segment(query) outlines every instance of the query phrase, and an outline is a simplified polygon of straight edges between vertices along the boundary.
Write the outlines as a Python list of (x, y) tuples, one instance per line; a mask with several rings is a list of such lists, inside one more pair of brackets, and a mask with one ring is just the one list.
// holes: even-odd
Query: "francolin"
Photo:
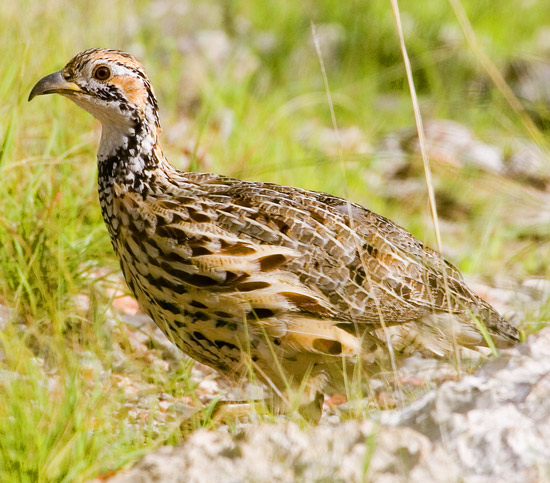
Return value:
[(253, 373), (271, 389), (277, 401), (288, 400), (289, 394), (299, 394), (302, 410), (317, 419), (323, 395), (343, 391), (347, 370), (361, 364), (367, 374), (384, 364), (391, 349), (396, 359), (418, 353), (434, 357), (453, 356), (461, 346), (472, 349), (487, 345), (489, 337), (497, 347), (507, 347), (518, 341), (518, 331), (465, 285), (460, 273), (438, 253), (389, 220), (358, 205), (328, 194), (261, 182), (245, 181), (215, 174), (180, 171), (167, 162), (161, 147), (157, 100), (143, 66), (130, 54), (115, 50), (93, 49), (78, 54), (61, 70), (45, 77), (34, 86), (28, 100), (38, 95), (60, 93), (99, 119), (103, 129), (98, 154), (98, 189), (102, 213), (126, 281), (145, 312), (185, 354), (235, 379)]

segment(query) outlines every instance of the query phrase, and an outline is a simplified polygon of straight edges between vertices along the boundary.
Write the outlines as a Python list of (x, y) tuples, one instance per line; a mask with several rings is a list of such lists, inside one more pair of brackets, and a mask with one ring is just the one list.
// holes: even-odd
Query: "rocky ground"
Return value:
[(301, 430), (293, 423), (270, 425), (247, 425), (231, 435), (226, 429), (214, 431), (199, 430), (192, 434), (181, 447), (163, 447), (148, 455), (135, 466), (108, 479), (109, 483), (168, 482), (244, 482), (339, 481), (346, 482), (372, 480), (381, 482), (424, 481), (449, 482), (453, 481), (478, 482), (513, 481), (531, 482), (548, 481), (550, 475), (550, 329), (544, 329), (516, 348), (506, 352), (474, 374), (457, 381), (449, 381), (403, 409), (383, 412), (375, 419), (321, 425), (307, 430)]

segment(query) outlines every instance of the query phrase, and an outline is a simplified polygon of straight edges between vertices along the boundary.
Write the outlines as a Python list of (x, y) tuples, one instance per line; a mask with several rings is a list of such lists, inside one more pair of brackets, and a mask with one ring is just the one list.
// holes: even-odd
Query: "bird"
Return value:
[(99, 200), (104, 221), (127, 284), (142, 307), (169, 339), (187, 355), (235, 380), (253, 377), (263, 383), (282, 407), (289, 404), (291, 395), (298, 398), (298, 408), (318, 421), (324, 396), (343, 392), (349, 367), (364, 367), (366, 374), (374, 373), (392, 358), (399, 361), (416, 353), (435, 358), (453, 357), (458, 348), (509, 347), (520, 341), (518, 330), (468, 287), (459, 271), (437, 252), (388, 219), (350, 201), (329, 194), (265, 182), (241, 180), (219, 174), (179, 171), (165, 159), (160, 142), (161, 131), (157, 99), (143, 65), (129, 53), (117, 50), (94, 48), (77, 54), (64, 68), (41, 79), (30, 92), (29, 101), (40, 95), (57, 93), (67, 98), (97, 118), (103, 127), (97, 156)]

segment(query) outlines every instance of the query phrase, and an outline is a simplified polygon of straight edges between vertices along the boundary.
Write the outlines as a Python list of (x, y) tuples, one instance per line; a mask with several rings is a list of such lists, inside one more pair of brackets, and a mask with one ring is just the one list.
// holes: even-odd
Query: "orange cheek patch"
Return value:
[(145, 87), (141, 81), (128, 76), (121, 76), (112, 78), (110, 83), (117, 85), (129, 101), (139, 107), (141, 111), (144, 111), (146, 102), (147, 95)]

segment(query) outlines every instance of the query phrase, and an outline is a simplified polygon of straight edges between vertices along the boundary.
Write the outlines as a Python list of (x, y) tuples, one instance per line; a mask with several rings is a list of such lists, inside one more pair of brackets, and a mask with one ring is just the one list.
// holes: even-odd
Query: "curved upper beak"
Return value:
[(35, 97), (41, 95), (55, 93), (60, 93), (81, 92), (81, 90), (77, 84), (64, 79), (61, 71), (59, 71), (43, 77), (33, 88), (27, 100), (30, 101)]

